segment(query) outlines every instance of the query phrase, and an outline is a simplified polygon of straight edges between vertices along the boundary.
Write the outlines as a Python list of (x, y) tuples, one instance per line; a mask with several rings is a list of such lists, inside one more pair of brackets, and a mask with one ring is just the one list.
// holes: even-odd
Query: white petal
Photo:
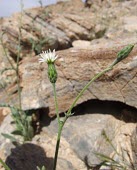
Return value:
[(40, 53), (41, 59), (40, 57), (39, 62), (48, 62), (46, 63), (50, 62), (54, 62), (57, 58), (58, 57), (55, 52), (55, 48), (52, 53), (50, 49), (46, 51), (42, 51), (41, 55)]

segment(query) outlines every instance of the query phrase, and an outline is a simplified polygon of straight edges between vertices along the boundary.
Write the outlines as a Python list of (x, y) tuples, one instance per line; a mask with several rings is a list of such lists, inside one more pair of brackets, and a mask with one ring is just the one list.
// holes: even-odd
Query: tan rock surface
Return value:
[[(46, 7), (40, 8), (35, 8), (31, 10), (25, 10), (22, 17), (21, 36), (21, 43), (22, 49), (21, 58), (28, 55), (30, 56), (38, 53), (43, 50), (47, 50), (49, 48), (62, 49), (71, 47), (73, 41), (81, 39), (84, 40), (91, 40), (103, 37), (113, 39), (116, 37), (124, 38), (128, 35), (132, 36), (136, 36), (136, 24), (135, 22), (136, 18), (135, 14), (137, 5), (136, 1), (114, 2), (110, 3), (109, 1), (99, 2), (101, 5), (96, 4), (96, 2), (92, 2), (93, 5), (91, 9), (84, 8), (84, 4), (80, 0), (71, 1), (61, 2), (57, 4)], [(2, 21), (1, 31), (4, 31), (7, 37), (4, 41), (12, 57), (16, 57), (17, 53), (19, 29), (17, 28), (20, 26), (18, 21), (20, 20), (21, 15), (17, 13), (11, 17), (3, 20)]]
[[(112, 63), (115, 58), (116, 52), (121, 48), (119, 47), (108, 48), (104, 46), (104, 48), (100, 48), (96, 47), (96, 50), (81, 50), (74, 48), (67, 50), (57, 52), (59, 57), (56, 63), (58, 72), (57, 91), (59, 103), (60, 112), (67, 110), (72, 103), (74, 99), (78, 93), (87, 82), (96, 74), (104, 68)], [(90, 99), (111, 100), (120, 101), (127, 104), (132, 106), (137, 107), (136, 102), (136, 95), (132, 95), (137, 93), (136, 83), (136, 74), (137, 70), (136, 65), (136, 46), (130, 57), (123, 62), (119, 63), (114, 70), (102, 77), (94, 83), (92, 85), (84, 94), (78, 103), (81, 103)], [(49, 82), (47, 75), (47, 64), (38, 64), (38, 57), (31, 59), (24, 59), (21, 64), (20, 69), (22, 77), (22, 101), (24, 109), (35, 108), (50, 107), (50, 113), (53, 113), (54, 107), (54, 102), (52, 90), (52, 87)]]
[[(135, 21), (136, 17), (135, 14), (137, 5), (136, 1), (128, 1), (122, 2), (112, 1), (113, 3), (108, 2), (110, 1), (100, 2), (102, 1), (92, 2), (92, 9), (84, 8), (84, 4), (80, 0), (60, 2), (56, 5), (52, 5), (48, 7), (40, 8), (35, 8), (31, 10), (25, 10), (22, 17), (21, 44), (22, 51), (21, 52), (21, 57), (29, 57), (21, 62), (20, 66), (22, 81), (21, 85), (22, 87), (22, 99), (24, 109), (28, 109), (44, 107), (50, 107), (50, 110), (53, 110), (53, 97), (51, 87), (46, 77), (46, 66), (37, 64), (37, 56), (31, 59), (30, 56), (33, 56), (48, 48), (62, 49), (70, 47), (72, 44), (75, 48), (68, 50), (61, 51), (57, 54), (61, 55), (57, 63), (57, 67), (60, 79), (58, 79), (57, 88), (59, 92), (59, 101), (66, 99), (66, 104), (60, 104), (60, 111), (64, 111), (67, 110), (76, 95), (87, 81), (89, 81), (92, 76), (107, 66), (108, 63), (111, 63), (116, 54), (117, 51), (127, 44), (132, 43), (136, 43), (136, 30), (135, 32), (136, 25)], [(117, 67), (112, 73), (108, 74), (108, 78), (103, 78), (98, 81), (89, 89), (90, 93), (86, 92), (83, 97), (79, 102), (80, 103), (86, 100), (97, 98), (103, 100), (118, 100), (136, 107), (136, 97), (132, 97), (136, 92), (136, 86), (134, 82), (136, 82), (136, 48), (129, 63), (128, 59)], [(16, 60), (18, 46), (19, 24), (20, 14), (16, 14), (11, 17), (2, 20), (2, 25), (1, 30), (5, 31), (3, 42), (9, 52), (7, 53)], [(10, 72), (11, 75), (7, 72), (6, 76), (11, 77), (8, 83), (12, 82), (12, 85), (8, 89), (9, 92), (13, 97), (12, 103), (17, 103), (17, 88), (14, 84), (15, 80), (11, 79), (14, 74)], [(9, 100), (2, 91), (0, 95), (3, 100), (0, 100), (0, 102), (8, 102)], [(82, 40), (90, 40), (87, 42)], [(134, 85), (134, 90), (131, 90)]]
[[(80, 0), (70, 1), (64, 3), (59, 3), (55, 6), (51, 6), (44, 8), (37, 8), (30, 10), (26, 10), (23, 15), (22, 20), (22, 37), (21, 35), (22, 43), (22, 48), (23, 52), (22, 56), (31, 55), (35, 55), (31, 51), (31, 46), (30, 39), (33, 39), (33, 43), (38, 46), (39, 40), (43, 40), (47, 41), (41, 45), (43, 46), (38, 49), (56, 48), (57, 49), (70, 47), (72, 41), (76, 39), (86, 39), (93, 40), (91, 39), (102, 37), (104, 34), (106, 37), (113, 38), (117, 35), (117, 37), (126, 35), (124, 30), (128, 27), (131, 29), (125, 31), (128, 33), (132, 32), (132, 37), (134, 36), (136, 27), (134, 22), (136, 18), (135, 19), (134, 13), (136, 8), (136, 2), (117, 2), (109, 3), (108, 1), (102, 3), (102, 8), (101, 8), (92, 2), (94, 7), (98, 8), (85, 9), (82, 2)], [(16, 14), (9, 18), (2, 20), (2, 30), (5, 31), (7, 38), (4, 38), (6, 45), (10, 52), (12, 56), (16, 57), (15, 56), (17, 52), (18, 35), (19, 31), (18, 29), (19, 25), (20, 14)], [(106, 29), (106, 33), (102, 32)], [(102, 34), (102, 36), (98, 36)], [(109, 4), (110, 6), (106, 5)], [(47, 37), (47, 39), (44, 38)]]
[[(87, 82), (96, 74), (112, 63), (116, 56), (116, 54), (124, 45), (134, 41), (134, 39), (123, 43), (123, 45), (117, 45), (111, 47), (111, 44), (107, 45), (108, 44), (93, 45), (93, 51), (91, 44), (91, 49), (85, 50), (81, 50), (77, 48), (72, 48), (67, 50), (56, 52), (59, 56), (58, 60), (56, 61), (56, 65), (58, 73), (57, 87), (57, 91), (59, 103), (59, 108), (60, 112), (66, 111), (70, 106), (74, 100), (76, 96)], [(89, 88), (78, 102), (81, 103), (90, 99), (111, 100), (116, 101), (120, 101), (127, 104), (132, 106), (137, 107), (136, 102), (136, 95), (137, 91), (136, 82), (137, 65), (136, 58), (137, 48), (135, 46), (133, 51), (129, 57), (124, 61), (120, 63), (116, 66), (114, 70), (102, 77), (94, 83)], [(49, 112), (54, 115), (54, 100), (53, 96), (52, 87), (48, 80), (47, 71), (47, 64), (45, 63), (42, 64), (38, 63), (38, 56), (36, 57), (23, 59), (20, 65), (21, 84), (22, 92), (22, 101), (23, 109), (30, 109), (45, 108), (49, 107)], [(13, 101), (16, 101), (14, 94), (13, 96)], [(13, 87), (8, 89), (14, 89)], [(0, 101), (3, 102), (3, 100)]]

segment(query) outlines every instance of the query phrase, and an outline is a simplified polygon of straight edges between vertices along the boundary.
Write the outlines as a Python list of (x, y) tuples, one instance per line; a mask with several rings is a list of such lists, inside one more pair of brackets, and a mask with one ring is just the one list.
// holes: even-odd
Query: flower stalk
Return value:
[(63, 121), (62, 124), (60, 121), (58, 128), (58, 132), (56, 145), (54, 159), (53, 170), (56, 170), (57, 162), (58, 155), (60, 143), (62, 131), (64, 125)]
[(55, 83), (51, 84), (53, 85), (54, 99), (55, 102), (56, 114), (58, 122), (58, 127), (60, 124), (60, 118), (58, 110), (58, 105), (56, 91), (56, 87)]

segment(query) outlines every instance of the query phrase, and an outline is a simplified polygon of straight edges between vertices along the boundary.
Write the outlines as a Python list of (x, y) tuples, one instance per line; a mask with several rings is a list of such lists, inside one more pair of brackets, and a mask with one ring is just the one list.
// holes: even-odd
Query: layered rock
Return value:
[[(137, 5), (136, 1), (115, 2), (111, 3), (109, 1), (103, 2), (100, 1), (92, 2), (92, 8), (89, 9), (84, 7), (84, 4), (79, 0), (74, 1), (61, 2), (57, 4), (46, 7), (32, 9), (30, 10), (25, 10), (22, 15), (20, 14), (16, 14), (9, 18), (1, 20), (2, 26), (0, 31), (4, 31), (3, 44), (8, 52), (9, 57), (14, 59), (15, 62), (18, 54), (18, 47), (19, 41), (18, 37), (20, 37), (21, 49), (20, 60), (25, 57), (29, 57), (20, 62), (20, 74), (22, 78), (22, 89), (23, 109), (34, 109), (42, 107), (48, 107), (51, 99), (47, 96), (52, 96), (51, 87), (47, 84), (48, 80), (44, 83), (46, 75), (42, 75), (40, 69), (44, 69), (44, 66), (39, 66), (35, 57), (31, 59), (35, 54), (39, 54), (42, 50), (53, 49), (62, 49), (67, 48), (73, 45), (76, 48), (59, 52), (60, 58), (57, 63), (60, 70), (59, 74), (61, 78), (58, 81), (57, 87), (59, 90), (60, 100), (65, 97), (67, 100), (66, 105), (59, 105), (62, 109), (61, 112), (67, 109), (74, 99), (74, 97), (82, 87), (93, 75), (101, 70), (105, 64), (112, 60), (106, 59), (106, 56), (115, 57), (117, 51), (115, 47), (121, 48), (129, 43), (136, 43), (136, 34), (135, 30), (136, 26), (135, 20), (136, 18), (135, 14)], [(85, 100), (97, 98), (103, 100), (116, 100), (121, 101), (136, 107), (134, 96), (132, 99), (127, 95), (131, 96), (136, 91), (135, 82), (134, 85), (131, 83), (136, 80), (131, 81), (136, 72), (136, 63), (135, 52), (133, 57), (133, 62), (129, 64), (130, 66), (125, 65), (117, 67), (117, 72), (109, 77), (115, 77), (122, 73), (124, 77), (119, 77), (119, 79), (115, 80), (115, 84), (110, 80), (109, 82), (116, 94), (106, 93), (107, 83), (101, 81), (101, 83), (105, 89), (100, 90), (100, 86), (97, 82), (98, 86), (91, 89), (90, 95), (85, 93), (86, 98), (81, 99), (80, 103)], [(17, 91), (16, 80), (14, 71), (9, 70), (1, 75), (4, 77), (9, 77), (9, 78), (5, 86), (11, 85), (8, 88), (9, 93), (13, 95), (12, 104), (17, 103)], [(4, 99), (0, 101), (3, 103), (9, 101), (3, 91), (0, 95)], [(121, 70), (119, 73), (118, 69), (128, 69), (132, 66), (129, 76), (124, 76), (128, 73)], [(129, 92), (129, 86), (135, 86), (135, 90)], [(79, 39), (88, 40), (88, 45), (85, 45), (85, 41), (78, 42)], [(70, 97), (64, 96), (68, 91), (72, 93)], [(10, 67), (9, 64), (3, 65), (2, 70), (8, 67)], [(77, 70), (79, 65), (81, 65), (81, 73)], [(0, 57), (4, 58), (6, 54), (2, 53)], [(87, 60), (82, 56), (88, 56)], [(124, 83), (130, 81), (130, 85)], [(29, 94), (30, 88), (33, 93)], [(33, 75), (38, 75), (35, 79)], [(101, 62), (102, 66), (97, 64)], [(92, 58), (96, 58), (97, 62)], [(65, 68), (67, 64), (69, 68)], [(35, 70), (31, 68), (35, 66)], [(28, 82), (28, 86), (24, 84)], [(48, 88), (49, 92), (45, 92)], [(60, 97), (63, 93), (64, 97)], [(75, 56), (75, 62), (70, 61), (74, 60)], [(73, 87), (78, 85), (80, 87)], [(45, 94), (43, 94), (43, 90), (44, 90)], [(39, 88), (39, 90), (35, 89)]]
[[(95, 50), (81, 50), (74, 48), (62, 51), (57, 52), (59, 57), (56, 63), (58, 74), (58, 79), (56, 85), (59, 104), (60, 113), (68, 109), (74, 100), (76, 96), (87, 82), (96, 74), (112, 63), (116, 57), (116, 53), (123, 47), (108, 48), (104, 46), (104, 48), (98, 48), (97, 46)], [(132, 95), (137, 92), (136, 85), (136, 75), (135, 77), (137, 71), (136, 66), (136, 51), (137, 53), (136, 46), (128, 59), (123, 62), (119, 63), (114, 70), (102, 77), (91, 85), (78, 102), (78, 104), (90, 99), (109, 100), (113, 100), (122, 102), (132, 106), (137, 107), (136, 102), (136, 95)], [(33, 58), (27, 58), (23, 60), (20, 66), (20, 70), (22, 82), (21, 84), (22, 90), (22, 104), (24, 109), (31, 109), (44, 108), (49, 107), (51, 115), (54, 111), (54, 100), (53, 96), (52, 87), (48, 79), (47, 72), (47, 63), (39, 65), (38, 60), (38, 56)]]

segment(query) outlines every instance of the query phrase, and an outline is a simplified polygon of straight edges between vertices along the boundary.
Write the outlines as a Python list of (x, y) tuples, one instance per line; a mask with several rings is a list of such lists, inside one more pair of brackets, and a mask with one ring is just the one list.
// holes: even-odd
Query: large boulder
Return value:
[[(102, 48), (97, 45), (92, 51), (92, 45), (90, 50), (81, 50), (76, 48), (72, 48), (67, 50), (56, 52), (60, 56), (56, 62), (56, 66), (58, 73), (58, 79), (56, 84), (59, 107), (59, 111), (62, 112), (66, 111), (70, 106), (74, 100), (76, 96), (88, 81), (96, 74), (111, 64), (116, 57), (116, 54), (124, 45), (108, 47), (102, 44)], [(137, 65), (136, 58), (137, 48), (135, 46), (133, 51), (129, 57), (124, 61), (120, 63), (109, 73), (103, 76), (98, 80), (91, 85), (78, 102), (78, 104), (91, 99), (108, 100), (118, 101), (122, 102), (131, 106), (137, 107), (136, 101), (137, 99), (135, 94), (137, 93), (136, 80), (137, 82), (136, 75), (137, 70), (136, 63)], [(20, 66), (22, 94), (22, 104), (24, 109), (30, 109), (45, 108), (49, 107), (50, 113), (54, 113), (54, 99), (52, 90), (52, 86), (48, 80), (47, 71), (47, 64), (45, 63), (42, 64), (38, 63), (38, 56), (33, 58), (27, 58), (23, 60)]]
[[(100, 45), (92, 45), (87, 49), (71, 48), (67, 50), (58, 51), (57, 53), (59, 56), (56, 62), (56, 66), (58, 73), (58, 79), (56, 85), (59, 107), (59, 112), (63, 112), (67, 110), (70, 106), (80, 91), (89, 80), (96, 74), (111, 64), (116, 57), (118, 51), (122, 49), (126, 45), (130, 43), (134, 43), (136, 41), (133, 39), (121, 41), (120, 45), (116, 45), (117, 41), (112, 45), (111, 43), (100, 43)], [(93, 83), (83, 95), (80, 99), (77, 104), (79, 104), (85, 101), (92, 99), (106, 100), (119, 101), (134, 107), (137, 108), (136, 100), (137, 100), (136, 96), (137, 90), (136, 83), (137, 62), (136, 56), (137, 50), (136, 46), (135, 46), (129, 57), (122, 62), (117, 65), (112, 71), (106, 74)], [(52, 86), (48, 80), (47, 69), (47, 64), (45, 63), (40, 64), (38, 61), (39, 56), (37, 56), (32, 58), (28, 57), (23, 59), (20, 64), (21, 85), (22, 93), (21, 91), (22, 105), (23, 109), (27, 110), (34, 109), (45, 108), (49, 108), (50, 116), (55, 114), (54, 100)], [(12, 98), (12, 103), (17, 103), (17, 94), (14, 92), (17, 87), (12, 85), (6, 90), (13, 93)], [(1, 103), (4, 103), (4, 98), (1, 98)], [(4, 92), (0, 94), (3, 95)]]
[[(35, 55), (40, 53), (42, 50), (46, 50), (49, 48), (58, 50), (73, 46), (75, 47), (68, 50), (63, 50), (58, 52), (59, 58), (56, 63), (59, 77), (57, 83), (57, 90), (58, 92), (60, 112), (66, 111), (73, 101), (75, 97), (85, 84), (97, 73), (107, 66), (107, 64), (112, 62), (115, 57), (117, 52), (126, 45), (130, 43), (136, 43), (136, 30), (135, 32), (136, 24), (136, 18), (135, 14), (137, 5), (136, 1), (125, 1), (121, 2), (115, 1), (110, 2), (108, 1), (92, 1), (92, 9), (85, 8), (83, 2), (79, 0), (75, 1), (71, 1), (61, 2), (47, 7), (30, 9), (23, 12), (21, 23), (21, 37), (20, 71), (22, 94), (22, 104), (24, 109), (50, 108), (50, 114), (54, 114), (53, 94), (50, 83), (48, 82), (46, 70), (47, 68), (46, 64), (38, 64), (38, 59)], [(125, 62), (118, 65), (112, 72), (107, 74), (94, 83), (78, 102), (79, 103), (90, 99), (111, 100), (121, 101), (132, 106), (136, 107), (136, 84), (136, 46), (129, 59), (125, 60)], [(4, 31), (3, 43), (10, 58), (15, 63), (18, 51), (19, 22), (21, 15), (18, 13), (8, 18), (1, 20), (1, 31)], [(10, 104), (17, 104), (18, 99), (15, 72), (8, 69), (3, 75), (3, 78), (8, 77), (6, 84), (8, 94), (12, 94)], [(9, 99), (4, 93), (4, 91), (1, 87), (0, 96), (0, 103), (9, 103)], [(3, 64), (2, 69), (8, 68), (8, 65)], [(0, 58), (3, 58), (3, 54), (0, 54)], [(61, 103), (65, 98), (65, 104)]]
[[(102, 154), (113, 159), (121, 165), (128, 167), (128, 170), (132, 170), (133, 165), (136, 167), (136, 145), (137, 141), (136, 124), (128, 119), (128, 123), (124, 122), (121, 114), (120, 103), (106, 102), (101, 102), (92, 100), (79, 105), (75, 110), (75, 115), (69, 118), (66, 123), (63, 129), (59, 154), (57, 170), (61, 170), (65, 169), (68, 170), (72, 169), (79, 170), (85, 170), (88, 168), (96, 167), (103, 162), (102, 157), (98, 157), (97, 154)], [(36, 169), (36, 166), (41, 166), (45, 165), (47, 168), (47, 170), (51, 170), (53, 165), (53, 160), (55, 149), (57, 133), (57, 119), (52, 120), (43, 113), (43, 126), (41, 133), (36, 135), (31, 142), (19, 146), (15, 148), (11, 143), (3, 138), (0, 138), (0, 155), (6, 162), (11, 169), (18, 170), (30, 169)], [(12, 129), (10, 123), (11, 119), (8, 115), (1, 126), (0, 131), (7, 132), (9, 128)], [(124, 107), (127, 108), (126, 104)], [(3, 128), (6, 126), (8, 128)], [(107, 169), (106, 167), (103, 169)], [(98, 107), (97, 109), (96, 104)]]

